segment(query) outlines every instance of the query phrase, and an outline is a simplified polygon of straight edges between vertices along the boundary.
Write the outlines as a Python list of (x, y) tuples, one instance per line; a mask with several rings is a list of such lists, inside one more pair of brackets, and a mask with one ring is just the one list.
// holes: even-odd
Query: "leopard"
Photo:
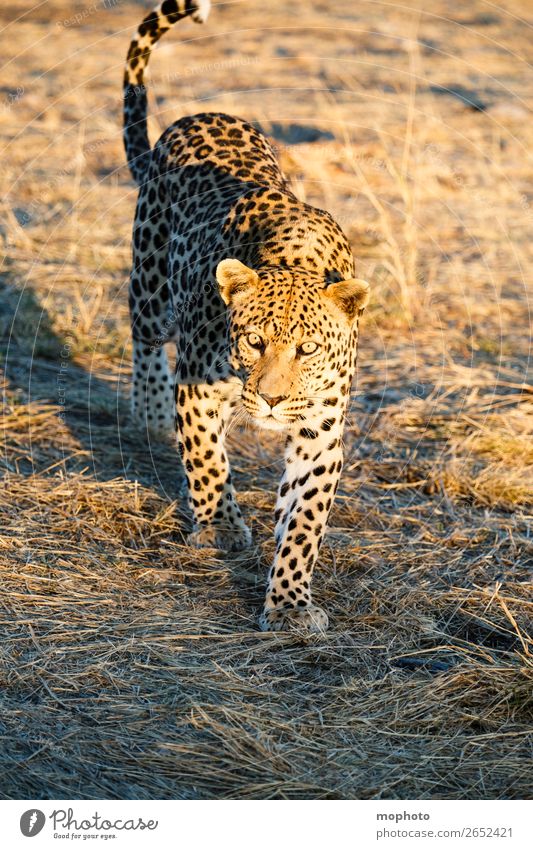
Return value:
[[(284, 467), (275, 504), (275, 547), (258, 624), (262, 631), (324, 632), (328, 626), (328, 614), (313, 601), (311, 581), (343, 466), (343, 432), (356, 364), (360, 318), (369, 300), (369, 283), (355, 276), (355, 261), (348, 239), (330, 214), (299, 199), (281, 170), (275, 145), (256, 124), (225, 113), (207, 112), (182, 117), (170, 125), (152, 148), (148, 135), (145, 72), (153, 47), (168, 30), (185, 17), (204, 24), (210, 11), (210, 0), (165, 0), (140, 23), (127, 53), (123, 94), (123, 136), (128, 168), (139, 189), (133, 228), (129, 305), (132, 340), (132, 420), (155, 438), (175, 438), (184, 473), (193, 526), (185, 541), (191, 546), (236, 552), (252, 546), (252, 536), (236, 496), (226, 441), (231, 421), (271, 431), (283, 445)], [(167, 352), (168, 345), (175, 346), (175, 367), (171, 372)]]

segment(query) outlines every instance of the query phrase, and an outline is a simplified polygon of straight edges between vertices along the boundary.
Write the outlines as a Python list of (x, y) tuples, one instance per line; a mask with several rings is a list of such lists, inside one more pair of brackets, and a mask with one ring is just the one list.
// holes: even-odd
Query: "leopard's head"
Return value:
[(342, 396), (348, 392), (355, 365), (358, 318), (369, 300), (369, 286), (365, 281), (357, 279), (340, 280), (326, 286), (320, 274), (297, 268), (270, 267), (253, 270), (234, 258), (219, 262), (216, 274), (221, 296), (228, 308), (230, 341), (233, 361), (244, 379), (242, 402), (245, 409), (258, 424), (268, 429), (281, 430), (306, 422), (323, 413), (326, 406), (342, 402)]

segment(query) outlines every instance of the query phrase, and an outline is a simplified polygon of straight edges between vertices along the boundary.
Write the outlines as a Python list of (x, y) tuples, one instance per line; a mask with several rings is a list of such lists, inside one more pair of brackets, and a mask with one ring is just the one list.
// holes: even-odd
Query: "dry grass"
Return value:
[[(3, 153), (1, 339), (5, 371), (0, 538), (1, 794), (3, 798), (531, 798), (533, 693), (532, 576), (532, 397), (527, 374), (530, 340), (527, 273), (531, 265), (531, 80), (525, 60), (530, 46), (526, 0), (489, 7), (477, 0), (456, 9), (439, 0), (425, 13), (414, 0), (398, 7), (380, 2), (222, 4), (203, 31), (187, 23), (161, 44), (152, 63), (152, 137), (177, 115), (209, 108), (235, 112), (275, 129), (283, 161), (300, 196), (332, 210), (352, 240), (361, 275), (372, 279), (374, 297), (363, 326), (359, 373), (346, 440), (346, 469), (317, 574), (316, 593), (330, 613), (332, 629), (322, 638), (259, 634), (255, 625), (269, 555), (279, 451), (267, 438), (238, 429), (232, 436), (237, 483), (258, 544), (250, 556), (191, 551), (184, 543), (183, 489), (173, 446), (146, 444), (128, 425), (129, 348), (126, 294), (134, 189), (124, 166), (120, 130), (120, 76), (129, 35), (142, 10), (140, 3), (88, 4), (81, 26), (72, 21), (72, 3), (54, 0), (32, 11), (16, 0), (0, 12), (5, 32), (0, 134)], [(302, 127), (326, 134), (311, 142)], [(473, 110), (464, 97), (488, 108)]]

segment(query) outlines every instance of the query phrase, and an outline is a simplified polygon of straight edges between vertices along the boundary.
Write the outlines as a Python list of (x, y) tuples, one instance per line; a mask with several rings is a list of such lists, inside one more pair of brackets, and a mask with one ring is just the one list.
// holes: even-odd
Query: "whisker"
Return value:
[(235, 411), (226, 428), (226, 434), (229, 434), (234, 429), (241, 424), (246, 421), (247, 411), (243, 408), (239, 408), (235, 410)]

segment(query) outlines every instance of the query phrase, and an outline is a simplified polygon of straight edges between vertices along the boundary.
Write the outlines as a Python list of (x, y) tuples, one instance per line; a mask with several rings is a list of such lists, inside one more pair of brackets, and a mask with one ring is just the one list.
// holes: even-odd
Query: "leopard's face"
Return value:
[(230, 334), (233, 348), (244, 377), (242, 396), (243, 406), (257, 424), (268, 429), (281, 430), (309, 419), (336, 383), (341, 365), (347, 361), (349, 348), (352, 343), (352, 336), (347, 321), (337, 326), (326, 308), (319, 317), (318, 297), (304, 297), (299, 302), (296, 312), (306, 304), (305, 321), (283, 315), (267, 317), (270, 311), (266, 303), (247, 304), (245, 299), (230, 312)]
[(234, 362), (243, 378), (242, 403), (245, 410), (259, 426), (272, 430), (284, 430), (309, 421), (338, 401), (338, 388), (349, 380), (357, 338), (357, 317), (368, 300), (368, 284), (358, 280), (342, 281), (324, 288), (323, 278), (305, 272), (283, 269), (268, 269), (255, 272), (236, 260), (225, 260), (218, 265), (217, 276), (222, 297), (228, 305), (230, 342)]

